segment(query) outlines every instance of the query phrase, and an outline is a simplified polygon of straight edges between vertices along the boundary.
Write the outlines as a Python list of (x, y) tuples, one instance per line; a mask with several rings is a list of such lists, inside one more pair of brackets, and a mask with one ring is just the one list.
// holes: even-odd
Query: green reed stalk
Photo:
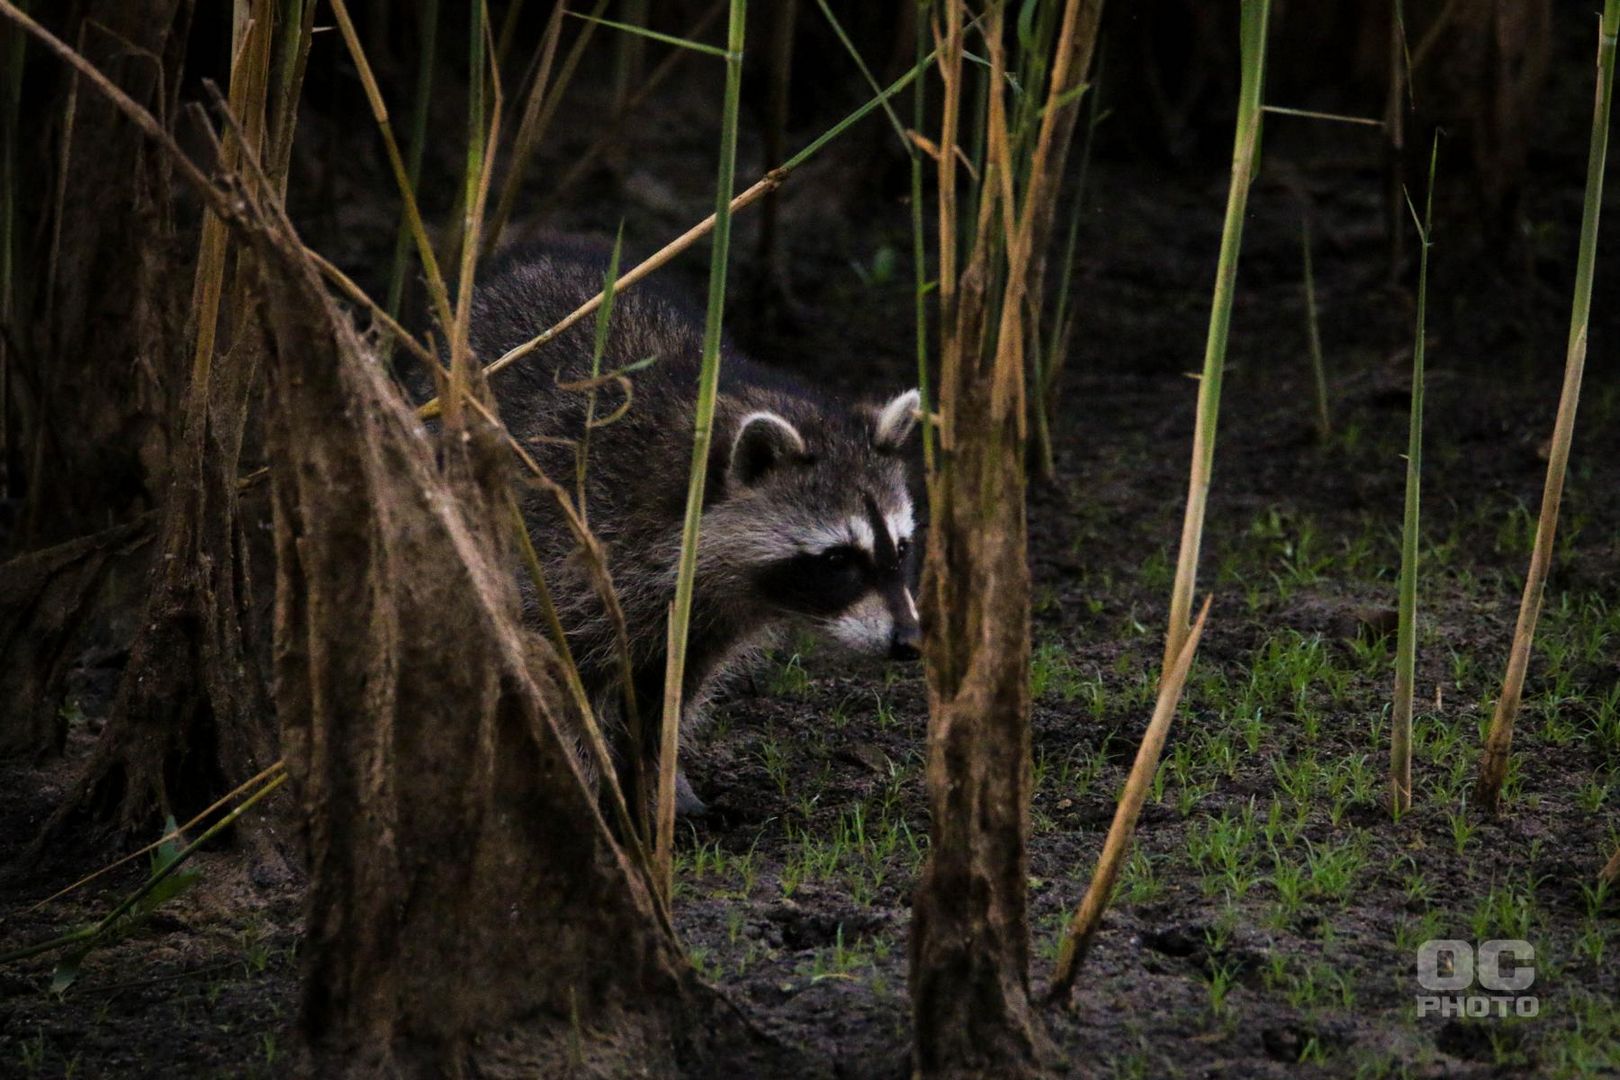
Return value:
[(1270, 0), (1243, 0), (1241, 15), (1241, 83), (1230, 186), (1199, 393), (1187, 499), (1171, 605), (1162, 671), (1170, 672), (1187, 637), (1212, 469), (1224, 365), (1246, 205), (1258, 158), (1262, 120), (1261, 106)]
[(1429, 258), (1432, 241), (1433, 188), (1439, 136), (1437, 132), (1432, 146), (1425, 211), (1421, 223), (1411, 208), (1421, 246), (1409, 424), (1409, 443), (1406, 458), (1406, 482), (1398, 596), (1398, 624), (1390, 756), (1390, 803), (1392, 815), (1398, 818), (1411, 808), (1411, 751), (1415, 666), (1423, 414), (1425, 385), (1426, 311)]
[(667, 901), (672, 891), (675, 785), (682, 692), (698, 550), (702, 506), (719, 381), (720, 351), (726, 289), (747, 0), (731, 0), (727, 50), (725, 93), (716, 192), (708, 296), (694, 430), (693, 450), (674, 600), (671, 607), (660, 742), (655, 873)]
[(1584, 369), (1615, 68), (1616, 35), (1620, 30), (1620, 0), (1606, 0), (1600, 29), (1597, 64), (1597, 84), (1564, 379), (1551, 444), (1536, 537), (1502, 689), (1478, 767), (1475, 801), (1489, 812), (1496, 812), (1506, 774), (1514, 724), (1519, 708), (1545, 583), (1548, 575)]

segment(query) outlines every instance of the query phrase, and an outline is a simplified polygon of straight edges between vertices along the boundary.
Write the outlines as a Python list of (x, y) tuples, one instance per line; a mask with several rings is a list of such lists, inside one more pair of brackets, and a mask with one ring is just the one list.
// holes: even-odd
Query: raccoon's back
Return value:
[[(616, 296), (598, 370), (604, 374), (634, 368), (628, 378), (601, 383), (593, 393), (578, 387), (592, 375), (596, 317), (588, 317), (490, 380), (505, 424), (528, 446), (551, 476), (573, 490), (577, 445), (585, 444), (587, 511), (593, 529), (605, 542), (652, 535), (677, 525), (682, 511), (703, 336), (701, 315), (681, 297), (650, 281)], [(601, 292), (612, 252), (579, 242), (510, 248), (484, 274), (474, 296), (468, 339), (479, 363), (487, 364), (543, 332)], [(540, 500), (531, 500), (531, 525), (543, 533), (558, 531)]]

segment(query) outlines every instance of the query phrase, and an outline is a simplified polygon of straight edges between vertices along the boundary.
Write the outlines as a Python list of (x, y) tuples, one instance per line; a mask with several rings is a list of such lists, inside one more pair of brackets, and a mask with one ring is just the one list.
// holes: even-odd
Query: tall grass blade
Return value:
[(671, 607), (660, 744), (655, 873), (667, 901), (672, 889), (676, 770), (686, 654), (700, 531), (700, 522), (719, 381), (720, 351), (726, 290), (747, 0), (731, 0), (726, 56), (726, 76), (708, 293), (689, 483), (674, 600)]
[[(882, 96), (882, 86), (878, 82), (858, 50), (825, 0), (816, 0), (818, 6), (845, 50), (850, 56), (871, 90), (876, 94)], [(884, 97), (882, 106), (904, 150), (915, 159), (916, 150), (892, 104)]]
[(704, 43), (657, 31), (645, 27), (580, 13), (568, 12), (576, 18), (630, 34), (698, 52), (729, 59), (727, 50)]
[(1584, 369), (1615, 68), (1616, 34), (1620, 32), (1620, 0), (1606, 0), (1600, 30), (1597, 64), (1597, 84), (1564, 379), (1551, 443), (1537, 531), (1504, 681), (1481, 758), (1475, 792), (1475, 803), (1493, 814), (1497, 809), (1506, 775), (1514, 725), (1519, 709), (1545, 583), (1548, 575)]
[(1411, 770), (1417, 610), (1417, 581), (1419, 558), (1422, 441), (1425, 377), (1427, 283), (1432, 234), (1433, 189), (1439, 136), (1437, 131), (1432, 144), (1425, 212), (1417, 226), (1420, 245), (1420, 264), (1413, 359), (1400, 572), (1398, 592), (1398, 622), (1391, 738), (1389, 783), (1391, 813), (1397, 818), (1410, 809), (1412, 789)]
[(1246, 206), (1258, 160), (1262, 120), (1261, 109), (1270, 0), (1243, 0), (1241, 14), (1241, 81), (1231, 177), (1203, 369), (1200, 381), (1187, 500), (1171, 603), (1162, 670), (1169, 672), (1180, 654), (1187, 635), (1212, 469), (1226, 350)]

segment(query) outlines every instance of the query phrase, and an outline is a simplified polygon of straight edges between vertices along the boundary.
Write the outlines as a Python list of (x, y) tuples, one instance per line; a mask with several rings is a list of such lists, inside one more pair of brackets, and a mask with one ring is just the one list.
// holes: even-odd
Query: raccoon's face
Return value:
[(914, 593), (916, 523), (902, 452), (914, 424), (920, 395), (912, 389), (880, 407), (834, 417), (757, 410), (742, 416), (735, 429), (727, 472), (727, 513), (733, 555), (744, 567), (744, 586), (770, 610), (802, 623), (859, 652), (911, 661), (919, 656), (920, 631)]

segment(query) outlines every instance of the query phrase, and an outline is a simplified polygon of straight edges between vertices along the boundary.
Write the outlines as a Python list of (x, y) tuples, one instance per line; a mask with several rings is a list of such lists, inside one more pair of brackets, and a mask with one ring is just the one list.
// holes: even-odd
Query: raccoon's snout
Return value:
[(914, 661), (920, 658), (920, 643), (921, 637), (919, 627), (914, 623), (909, 626), (897, 625), (892, 633), (889, 654), (891, 659), (899, 661)]
[(899, 661), (916, 661), (920, 656), (921, 635), (917, 607), (910, 591), (902, 581), (890, 587), (885, 597), (892, 621), (888, 652), (891, 659)]

